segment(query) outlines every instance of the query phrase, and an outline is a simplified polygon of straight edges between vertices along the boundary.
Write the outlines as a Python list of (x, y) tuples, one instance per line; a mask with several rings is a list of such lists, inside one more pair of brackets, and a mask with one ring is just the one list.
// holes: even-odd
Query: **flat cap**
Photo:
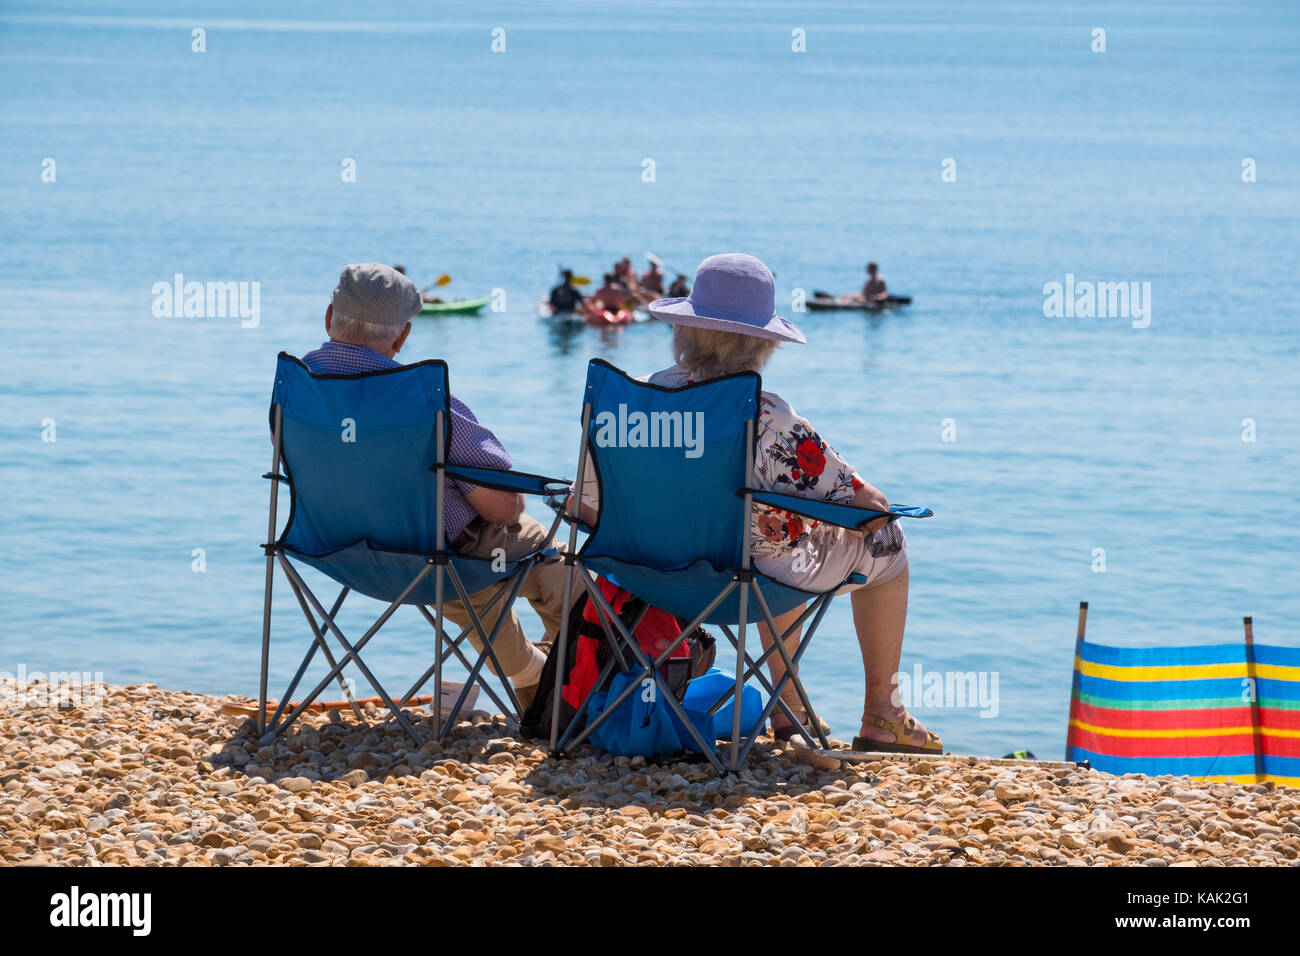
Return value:
[(381, 326), (400, 327), (420, 312), (422, 302), (420, 294), (413, 282), (390, 266), (378, 263), (361, 263), (347, 265), (342, 272), (332, 298), (334, 313)]

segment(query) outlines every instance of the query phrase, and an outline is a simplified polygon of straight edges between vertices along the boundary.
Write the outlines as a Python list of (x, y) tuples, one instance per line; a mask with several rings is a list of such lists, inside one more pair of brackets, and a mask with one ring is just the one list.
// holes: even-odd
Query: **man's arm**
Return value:
[(523, 494), (478, 486), (473, 486), (465, 495), (466, 499), (477, 514), (490, 523), (500, 525), (508, 525), (517, 521), (524, 511), (525, 499)]
[[(452, 424), (449, 460), (456, 464), (505, 470), (511, 468), (513, 463), (509, 455), (493, 433), (479, 423), (471, 410), (453, 396), (450, 403)], [(491, 524), (508, 525), (517, 521), (524, 510), (525, 500), (523, 494), (481, 486), (456, 479), (452, 479), (461, 490), (469, 504), (478, 515)]]

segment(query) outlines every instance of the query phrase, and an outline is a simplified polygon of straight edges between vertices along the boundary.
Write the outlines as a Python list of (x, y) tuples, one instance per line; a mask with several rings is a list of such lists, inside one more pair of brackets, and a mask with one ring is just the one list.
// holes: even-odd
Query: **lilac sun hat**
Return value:
[(650, 303), (649, 310), (653, 316), (669, 323), (750, 335), (781, 341), (805, 343), (806, 337), (792, 322), (776, 314), (774, 281), (771, 271), (756, 257), (738, 253), (728, 253), (707, 257), (699, 266), (691, 293), (688, 297), (662, 298)]

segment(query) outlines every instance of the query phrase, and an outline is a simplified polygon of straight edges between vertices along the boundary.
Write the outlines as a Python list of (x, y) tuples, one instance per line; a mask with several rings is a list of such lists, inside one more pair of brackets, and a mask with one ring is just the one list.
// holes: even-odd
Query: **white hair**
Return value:
[(372, 348), (376, 346), (388, 347), (400, 333), (403, 327), (371, 322), (351, 317), (335, 311), (331, 317), (330, 336), (333, 340)]
[(778, 344), (775, 340), (751, 335), (683, 325), (674, 325), (672, 347), (675, 361), (696, 380), (704, 380), (744, 371), (760, 372), (770, 359)]

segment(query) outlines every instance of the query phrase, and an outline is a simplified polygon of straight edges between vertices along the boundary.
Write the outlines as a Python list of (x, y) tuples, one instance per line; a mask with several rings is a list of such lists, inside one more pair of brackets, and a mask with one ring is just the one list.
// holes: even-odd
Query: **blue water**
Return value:
[[(668, 365), (668, 328), (652, 322), (611, 335), (559, 332), (533, 311), (560, 262), (595, 276), (615, 257), (653, 251), (684, 271), (715, 251), (750, 251), (774, 268), (783, 305), (795, 289), (856, 289), (867, 257), (914, 306), (882, 318), (790, 312), (810, 341), (779, 350), (765, 378), (894, 501), (932, 505), (936, 518), (911, 525), (912, 591), (904, 670), (997, 672), (998, 716), (967, 707), (915, 708), (958, 751), (1062, 753), (1077, 603), (1091, 601), (1090, 638), (1129, 645), (1234, 642), (1248, 613), (1260, 642), (1300, 645), (1296, 252), (1300, 245), (1299, 16), (1293, 3), (1015, 4), (978, 12), (969, 5), (706, 4), (414, 4), (360, 24), (354, 3), (152, 6), (142, 3), (12, 3), (0, 10), (0, 318), (4, 327), (0, 384), (0, 670), (102, 671), (107, 679), (219, 693), (256, 691), (267, 495), (266, 410), (276, 352), (314, 348), (337, 271), (350, 260), (402, 261), (421, 281), (449, 271), (456, 296), (505, 289), (507, 311), (474, 319), (419, 320), (402, 357), (449, 359), (453, 386), (529, 471), (572, 475), (584, 363), (598, 354), (638, 374)], [(835, 732), (851, 734), (861, 705), (861, 673), (846, 600), (830, 612), (804, 672)], [(260, 282), (261, 320), (154, 318), (152, 286), (180, 272), (189, 279)], [(1042, 286), (1066, 277), (1152, 283), (1150, 327), (1122, 318), (1045, 318)], [(398, 685), (428, 663), (427, 625), (401, 614), (367, 657), (380, 676)], [(281, 586), (272, 664), (286, 678), (300, 651), (301, 615)], [(191, 53), (191, 28), (206, 28), (207, 53)], [(356, 629), (375, 607), (358, 604), (343, 622)], [(1107, 29), (1107, 53), (1090, 51), (1092, 28)], [(492, 28), (506, 29), (506, 52), (490, 51)], [(792, 29), (806, 30), (807, 53), (791, 52)], [(941, 182), (943, 159), (956, 160), (957, 181)], [(343, 159), (356, 160), (356, 183), (341, 181)], [(56, 182), (41, 182), (43, 159), (56, 160)], [(1256, 161), (1257, 182), (1241, 181), (1245, 157)], [(192, 571), (193, 549), (205, 549), (206, 572)], [(655, 160), (655, 182), (642, 182), (643, 159)], [(43, 420), (54, 419), (56, 442), (42, 442)]]

